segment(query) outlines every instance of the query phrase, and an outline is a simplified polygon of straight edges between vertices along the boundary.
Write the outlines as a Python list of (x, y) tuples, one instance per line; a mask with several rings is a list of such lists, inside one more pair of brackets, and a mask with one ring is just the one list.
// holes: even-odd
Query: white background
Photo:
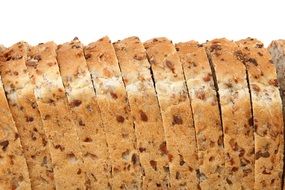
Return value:
[(99, 1), (83, 0), (51, 0), (47, 1), (39, 0), (0, 0), (0, 42), (7, 47), (18, 41), (23, 40), (33, 44), (53, 40), (57, 43), (62, 43), (70, 40), (77, 36), (86, 44), (107, 35), (114, 41), (130, 36), (135, 35), (140, 37), (142, 41), (155, 37), (163, 36), (167, 37), (175, 42), (192, 40), (193, 39), (203, 42), (208, 39), (223, 37), (235, 40), (250, 36), (258, 38), (267, 45), (274, 39), (285, 38), (285, 4), (280, 0), (273, 0), (269, 1), (261, 0), (239, 0), (235, 1), (225, 0), (198, 0), (194, 1), (178, 0), (174, 1), (146, 0), (141, 1), (131, 0), (103, 0)]

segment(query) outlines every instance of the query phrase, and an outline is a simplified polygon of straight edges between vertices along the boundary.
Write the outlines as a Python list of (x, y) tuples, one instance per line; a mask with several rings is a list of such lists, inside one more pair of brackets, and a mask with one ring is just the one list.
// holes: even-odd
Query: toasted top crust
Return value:
[[(243, 62), (245, 63), (249, 72), (250, 81), (253, 82), (259, 81), (258, 82), (264, 85), (272, 85), (272, 84), (276, 78), (276, 69), (271, 59), (270, 55), (264, 47), (263, 49), (263, 43), (259, 41), (256, 39), (250, 38), (246, 38), (248, 39), (241, 40), (237, 42), (240, 45), (245, 46), (244, 50), (248, 51), (248, 55), (252, 56), (248, 57), (240, 52), (240, 51), (236, 52), (237, 57)], [(251, 49), (255, 49), (255, 50), (259, 49), (259, 51), (250, 51)], [(253, 58), (257, 56), (258, 60)], [(276, 82), (274, 86), (277, 86)]]
[[(3, 80), (7, 86), (8, 86), (12, 87), (7, 89), (6, 91), (10, 92), (16, 90), (24, 89), (24, 88), (29, 82), (29, 77), (27, 74), (27, 70), (25, 64), (18, 64), (18, 62), (22, 62), (22, 61), (27, 59), (27, 55), (26, 54), (28, 46), (26, 42), (19, 42), (17, 43), (11, 47), (6, 49), (2, 52), (2, 61), (5, 61), (5, 68), (2, 64), (1, 69), (1, 73), (6, 73), (7, 75)], [(11, 69), (13, 71), (15, 67), (18, 70), (13, 73), (9, 73)]]
[[(83, 51), (83, 47), (79, 40), (75, 39), (70, 43), (66, 43), (62, 45), (60, 45), (57, 51), (58, 56), (57, 60), (64, 60), (60, 62), (59, 61), (60, 67), (61, 76), (63, 80), (64, 81), (68, 81), (63, 83), (67, 86), (65, 86), (66, 93), (68, 94), (68, 97), (72, 97), (70, 99), (76, 98), (76, 96), (79, 96), (83, 94), (86, 96), (90, 95), (91, 97), (95, 97), (95, 92), (94, 92), (90, 74), (89, 73), (84, 56)], [(73, 89), (73, 93), (69, 93), (72, 91)]]
[(125, 63), (120, 65), (123, 71), (123, 73), (129, 73), (126, 75), (123, 74), (124, 78), (124, 82), (128, 93), (135, 93), (139, 92), (140, 93), (146, 91), (151, 91), (155, 93), (153, 84), (150, 73), (150, 65), (146, 57), (146, 53), (145, 53), (143, 44), (141, 43), (137, 37), (130, 37), (125, 39), (114, 44), (116, 51), (117, 55), (118, 53), (120, 57), (120, 62)]
[[(161, 98), (169, 99), (170, 94), (177, 95), (181, 95), (182, 99), (186, 99), (187, 95), (187, 92), (183, 74), (176, 74), (179, 73), (183, 73), (182, 66), (179, 64), (174, 64), (178, 61), (180, 63), (178, 55), (174, 46), (168, 39), (164, 38), (156, 38), (145, 42), (144, 45), (148, 53), (149, 60), (152, 66), (153, 70), (156, 70), (155, 79), (155, 84), (157, 92)], [(171, 101), (179, 101), (171, 103), (176, 104), (183, 100), (176, 98)], [(162, 110), (167, 108), (162, 107), (165, 105), (161, 105)], [(162, 52), (166, 52), (169, 54), (164, 55)], [(169, 74), (164, 74), (166, 72)]]
[[(56, 100), (61, 98), (65, 98), (65, 92), (63, 87), (62, 82), (57, 65), (56, 54), (57, 45), (53, 42), (48, 42), (44, 44), (40, 44), (36, 47), (31, 49), (31, 54), (36, 55), (27, 62), (27, 66), (34, 67), (37, 69), (30, 69), (29, 71), (32, 77), (37, 74), (37, 80), (32, 80), (36, 83), (35, 94), (37, 98), (44, 102), (49, 103)], [(41, 61), (41, 64), (38, 64), (38, 61)], [(43, 88), (36, 88), (40, 86)]]

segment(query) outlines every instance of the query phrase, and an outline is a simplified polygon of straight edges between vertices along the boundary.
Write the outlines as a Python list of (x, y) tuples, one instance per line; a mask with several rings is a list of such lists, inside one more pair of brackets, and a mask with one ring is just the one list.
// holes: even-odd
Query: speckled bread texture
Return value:
[(110, 182), (113, 189), (140, 189), (142, 182), (142, 173), (140, 165), (138, 152), (136, 148), (136, 140), (133, 120), (130, 113), (130, 108), (127, 101), (127, 96), (114, 49), (108, 37), (104, 37), (97, 41), (88, 45), (85, 49), (85, 55), (88, 67), (91, 74), (97, 97), (98, 103), (101, 113), (104, 126), (106, 132), (108, 148), (110, 155), (110, 161), (112, 169), (112, 176)]
[(0, 154), (1, 158), (0, 167), (0, 189), (9, 189), (30, 190), (31, 186), (27, 164), (23, 152), (17, 128), (16, 127), (6, 99), (1, 77), (0, 78), (0, 137)]
[(233, 42), (226, 39), (216, 39), (207, 43), (206, 46), (212, 68), (216, 78), (221, 110), (224, 136), (225, 165), (226, 187), (228, 189), (252, 189), (254, 184), (254, 132), (252, 124), (252, 117), (250, 99), (250, 95), (246, 75), (246, 69), (244, 65), (240, 60), (236, 58), (235, 53), (238, 49), (238, 46)]
[(6, 93), (11, 112), (17, 127), (23, 148), (25, 157), (27, 162), (32, 189), (55, 189), (54, 182), (53, 171), (47, 139), (44, 131), (42, 122), (33, 91), (34, 87), (30, 81), (25, 63), (27, 58), (28, 46), (25, 42), (20, 42), (2, 52), (5, 60), (1, 63), (1, 74), (5, 91)]
[[(270, 53), (274, 64), (276, 68), (277, 74), (277, 78), (278, 82), (279, 90), (283, 104), (283, 120), (284, 122), (285, 114), (285, 40), (274, 40), (276, 41), (272, 41), (272, 42), (268, 48), (268, 50)], [(285, 189), (284, 176), (284, 169), (283, 172), (283, 189)]]
[(54, 169), (54, 177), (57, 190), (74, 189), (85, 189), (85, 173), (83, 169), (82, 155), (80, 147), (79, 139), (76, 132), (76, 126), (73, 120), (72, 114), (69, 109), (67, 100), (60, 75), (56, 57), (56, 52), (57, 46), (52, 42), (48, 42), (31, 48), (29, 52), (29, 58), (26, 63), (30, 76), (35, 86), (34, 92), (45, 130), (49, 142), (52, 161)]
[(169, 165), (170, 171), (170, 183), (171, 189), (199, 189), (198, 176), (197, 178), (198, 162), (197, 147), (191, 107), (186, 85), (180, 60), (175, 48), (171, 41), (165, 38), (155, 38), (144, 43), (151, 66), (162, 117), (166, 138), (167, 151), (171, 157)]
[(276, 70), (272, 62), (269, 52), (264, 48), (262, 43), (255, 39), (249, 38), (237, 42), (241, 50), (236, 52), (236, 56), (242, 61), (243, 61), (247, 68), (250, 87), (252, 100), (253, 120), (255, 131), (255, 182), (254, 189), (281, 189), (281, 178), (283, 170), (283, 153), (284, 149), (283, 128), (284, 128), (282, 116), (282, 105), (277, 82)]
[(168, 186), (169, 165), (168, 167), (168, 153), (166, 148), (166, 144), (163, 125), (158, 102), (153, 83), (150, 71), (150, 65), (146, 57), (146, 52), (143, 45), (137, 37), (130, 37), (114, 43), (114, 45), (126, 88), (132, 116), (134, 120), (141, 165), (144, 171), (143, 182), (143, 189), (166, 189)]
[(75, 115), (77, 127), (77, 131), (82, 149), (84, 165), (85, 165), (85, 170), (88, 178), (87, 189), (109, 189), (109, 183), (108, 179), (111, 173), (108, 164), (108, 152), (105, 133), (102, 122), (100, 112), (95, 95), (90, 74), (86, 62), (83, 52), (83, 47), (78, 39), (74, 39), (72, 42), (61, 45), (57, 51), (57, 58), (60, 71), (70, 107)]
[(225, 185), (224, 165), (225, 163), (223, 145), (223, 130), (222, 130), (217, 94), (214, 84), (212, 73), (208, 60), (206, 52), (203, 46), (194, 41), (175, 44), (182, 64), (191, 102), (195, 127), (197, 141), (200, 179), (200, 185), (201, 189), (206, 189), (210, 190), (219, 189), (224, 189)]

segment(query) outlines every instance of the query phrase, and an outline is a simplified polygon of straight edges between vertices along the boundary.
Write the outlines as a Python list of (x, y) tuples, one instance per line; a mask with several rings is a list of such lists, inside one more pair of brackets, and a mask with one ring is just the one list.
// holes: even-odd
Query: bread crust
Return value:
[(169, 164), (170, 174), (170, 183), (171, 189), (199, 189), (199, 184), (196, 172), (198, 169), (197, 148), (194, 125), (193, 122), (191, 106), (183, 73), (181, 62), (174, 46), (171, 41), (165, 38), (156, 38), (146, 41), (144, 44), (150, 62), (154, 80), (162, 117), (165, 132), (167, 149), (169, 155), (171, 155), (171, 159)]
[(35, 89), (34, 91), (46, 134), (50, 143), (50, 149), (52, 161), (54, 169), (54, 176), (56, 188), (60, 190), (69, 189), (85, 189), (85, 184), (86, 182), (82, 159), (82, 154), (78, 136), (76, 132), (76, 126), (74, 122), (72, 114), (68, 106), (68, 103), (62, 81), (60, 75), (59, 69), (56, 58), (56, 53), (57, 45), (52, 42), (46, 42), (48, 43), (40, 44), (31, 48), (29, 52), (29, 58), (26, 63), (30, 77), (35, 85)]
[(206, 44), (207, 52), (209, 56), (212, 69), (215, 73), (218, 89), (223, 126), (225, 158), (225, 163), (226, 189), (252, 189), (254, 182), (254, 131), (252, 125), (252, 117), (250, 99), (250, 95), (246, 75), (246, 69), (244, 65), (240, 60), (236, 58), (235, 53), (238, 49), (238, 46), (233, 42), (223, 38), (224, 39), (216, 39), (211, 41)]
[(108, 147), (110, 155), (110, 161), (112, 169), (112, 175), (110, 182), (113, 189), (117, 189), (121, 188), (126, 189), (140, 189), (142, 181), (142, 172), (139, 160), (139, 155), (136, 146), (136, 140), (133, 120), (130, 113), (130, 108), (128, 104), (126, 90), (123, 83), (121, 74), (116, 56), (115, 51), (108, 37), (104, 37), (97, 41), (88, 45), (85, 49), (85, 55), (89, 71), (91, 73), (93, 84), (95, 88), (98, 104), (100, 109), (104, 127), (105, 128)]
[(134, 118), (137, 141), (141, 164), (144, 171), (143, 182), (143, 189), (166, 189), (168, 186), (168, 156), (165, 150), (165, 142), (164, 130), (158, 102), (150, 72), (150, 65), (147, 59), (145, 50), (143, 45), (137, 37), (130, 37), (114, 43), (114, 46), (126, 88), (132, 116)]
[(201, 189), (224, 189), (225, 185), (225, 177), (224, 170), (225, 162), (223, 144), (223, 132), (221, 124), (219, 108), (217, 97), (217, 93), (214, 84), (212, 73), (206, 53), (205, 48), (196, 41), (188, 41), (190, 42), (179, 43), (175, 45), (182, 64), (184, 73), (191, 102), (195, 127), (197, 142), (198, 152), (199, 170), (201, 175), (200, 184)]
[(261, 42), (252, 38), (246, 38), (248, 39), (241, 40), (236, 43), (240, 46), (240, 51), (236, 53), (238, 55), (239, 59), (243, 61), (247, 68), (252, 100), (253, 120), (255, 131), (255, 182), (254, 189), (281, 189), (281, 181), (283, 169), (284, 138), (283, 134), (284, 126), (282, 116), (282, 105), (279, 92), (275, 66), (272, 63), (271, 57), (268, 51), (264, 48)]
[(3, 54), (5, 61), (2, 62), (1, 67), (1, 72), (3, 83), (10, 109), (18, 130), (27, 163), (32, 189), (55, 189), (54, 182), (53, 170), (48, 142), (37, 106), (35, 97), (33, 92), (34, 88), (30, 80), (25, 63), (27, 58), (28, 46), (25, 42), (20, 42), (6, 49)]
[(60, 71), (70, 107), (74, 114), (76, 119), (76, 127), (80, 142), (83, 155), (83, 160), (88, 182), (85, 187), (88, 189), (108, 189), (110, 184), (109, 183), (110, 171), (108, 157), (108, 149), (106, 140), (106, 136), (101, 117), (100, 112), (95, 95), (90, 74), (86, 62), (83, 51), (83, 46), (77, 38), (72, 41), (61, 45), (57, 50), (57, 58)]

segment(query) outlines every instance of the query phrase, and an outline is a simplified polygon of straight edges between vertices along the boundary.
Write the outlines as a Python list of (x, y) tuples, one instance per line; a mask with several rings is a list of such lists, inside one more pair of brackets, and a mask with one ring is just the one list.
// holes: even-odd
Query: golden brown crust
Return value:
[(113, 189), (117, 189), (121, 188), (126, 189), (141, 189), (142, 175), (138, 152), (136, 148), (136, 140), (133, 120), (130, 114), (130, 108), (127, 101), (127, 96), (118, 64), (114, 49), (108, 37), (105, 37), (89, 45), (85, 49), (85, 55), (90, 73), (91, 73), (96, 92), (99, 108), (100, 108), (103, 122), (106, 132), (107, 140), (110, 156), (110, 161), (112, 168), (112, 178), (109, 180)]
[(168, 182), (168, 156), (165, 150), (165, 139), (163, 126), (158, 103), (150, 71), (150, 65), (146, 57), (146, 52), (143, 45), (137, 37), (130, 37), (114, 43), (114, 45), (126, 88), (132, 116), (134, 118), (137, 141), (140, 157), (141, 164), (144, 171), (143, 182), (143, 189), (163, 189), (167, 188)]
[(54, 189), (53, 169), (52, 167), (49, 148), (40, 115), (33, 92), (34, 88), (30, 81), (25, 62), (27, 58), (28, 45), (22, 41), (3, 51), (3, 56), (4, 60), (1, 65), (1, 72), (4, 88), (5, 89), (12, 114), (19, 132), (19, 136), (21, 140), (29, 171), (30, 181), (31, 179), (31, 185), (33, 189)]
[(196, 172), (198, 170), (197, 151), (197, 147), (191, 107), (186, 85), (183, 74), (182, 65), (174, 46), (167, 38), (155, 38), (144, 43), (151, 66), (162, 117), (166, 139), (167, 150), (172, 157), (169, 164), (170, 174), (170, 186), (174, 189), (184, 188), (189, 189), (199, 189), (199, 184)]
[(70, 108), (74, 112), (76, 120), (77, 130), (82, 150), (84, 165), (88, 180), (86, 186), (89, 189), (109, 189), (109, 182), (110, 172), (108, 160), (108, 151), (106, 141), (106, 135), (104, 130), (99, 108), (97, 102), (90, 75), (83, 52), (83, 47), (78, 39), (74, 39), (72, 42), (61, 45), (60, 46), (57, 51), (57, 58), (61, 75), (67, 96)]
[(79, 139), (76, 132), (76, 126), (74, 123), (72, 115), (69, 109), (63, 85), (60, 77), (59, 70), (56, 59), (56, 50), (57, 46), (53, 42), (49, 42), (31, 48), (29, 54), (30, 58), (26, 63), (29, 73), (35, 85), (35, 93), (37, 102), (47, 137), (50, 143), (50, 149), (52, 161), (54, 168), (54, 175), (56, 188), (61, 190), (66, 189), (85, 189), (85, 173), (82, 160), (82, 153), (80, 148)]
[(247, 68), (249, 81), (251, 92), (255, 134), (255, 189), (281, 189), (281, 178), (283, 170), (283, 165), (284, 139), (283, 132), (284, 128), (282, 116), (282, 105), (277, 82), (276, 70), (272, 62), (269, 52), (265, 49), (260, 41), (250, 38), (245, 39), (237, 42), (241, 50), (236, 53), (239, 59), (245, 64)]
[(176, 48), (183, 66), (183, 69), (186, 80), (192, 107), (197, 141), (199, 166), (201, 176), (200, 181), (200, 185), (201, 189), (224, 189), (225, 185), (224, 165), (225, 163), (223, 145), (223, 134), (220, 117), (217, 95), (215, 88), (211, 70), (205, 50), (203, 46), (194, 41), (193, 41), (176, 44)]
[(250, 97), (246, 75), (246, 69), (244, 65), (240, 60), (236, 58), (235, 53), (238, 49), (237, 45), (233, 42), (226, 39), (216, 39), (207, 43), (206, 46), (212, 67), (216, 77), (220, 102), (224, 136), (224, 143), (226, 159), (225, 160), (225, 165), (226, 187), (230, 189), (252, 189), (254, 182), (254, 132), (251, 120), (252, 120)]

